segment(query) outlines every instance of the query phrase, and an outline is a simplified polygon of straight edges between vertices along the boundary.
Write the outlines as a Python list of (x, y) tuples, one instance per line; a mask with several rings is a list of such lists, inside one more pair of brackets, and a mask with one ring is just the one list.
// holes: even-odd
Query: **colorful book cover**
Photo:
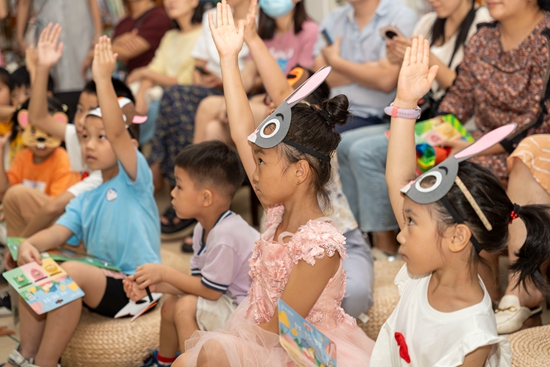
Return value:
[[(77, 253), (68, 249), (60, 247), (56, 249), (41, 253), (43, 258), (50, 258), (56, 261), (75, 261), (84, 263), (98, 267), (120, 272), (121, 269), (107, 262), (90, 255)], [(26, 238), (14, 237), (8, 237), (6, 242), (14, 260), (17, 261), (18, 253), (18, 249), (20, 245)]]
[(22, 297), (39, 316), (84, 296), (84, 293), (69, 275), (51, 258), (44, 258), (41, 265), (35, 262), (32, 262), (3, 273), (4, 277), (8, 282)]
[(432, 146), (437, 146), (442, 144), (447, 141), (456, 140), (463, 140), (469, 142), (474, 142), (474, 139), (455, 116), (451, 114), (438, 116), (428, 120), (420, 121), (415, 124), (415, 138), (416, 144), (426, 143)]
[(291, 358), (300, 366), (305, 367), (318, 367), (322, 366), (331, 367), (336, 367), (336, 344), (327, 337), (306, 320), (297, 313), (280, 298), (278, 304), (279, 328), (279, 339), (282, 346), (288, 353)]

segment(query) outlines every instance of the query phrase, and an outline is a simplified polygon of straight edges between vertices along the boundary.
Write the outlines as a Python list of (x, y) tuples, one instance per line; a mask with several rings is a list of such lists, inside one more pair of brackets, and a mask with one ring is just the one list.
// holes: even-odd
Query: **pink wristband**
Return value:
[(411, 119), (416, 119), (420, 118), (421, 113), (421, 109), (417, 105), (417, 107), (413, 109), (409, 109), (401, 108), (393, 106), (393, 103), (391, 103), (390, 106), (384, 108), (384, 112), (388, 115), (392, 117), (395, 117)]

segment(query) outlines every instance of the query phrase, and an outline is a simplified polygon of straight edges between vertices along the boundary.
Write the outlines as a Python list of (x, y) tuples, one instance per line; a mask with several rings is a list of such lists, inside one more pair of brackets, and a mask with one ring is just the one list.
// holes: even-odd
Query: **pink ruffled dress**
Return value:
[(345, 292), (345, 273), (342, 267), (342, 260), (346, 257), (344, 245), (345, 237), (332, 225), (324, 219), (311, 220), (294, 234), (283, 233), (280, 237), (292, 235), (290, 242), (284, 243), (273, 239), (276, 230), (282, 219), (284, 209), (282, 205), (269, 208), (266, 230), (257, 241), (250, 260), (252, 283), (248, 297), (242, 302), (227, 322), (224, 329), (211, 332), (196, 332), (186, 343), (186, 352), (184, 356), (187, 366), (197, 366), (197, 357), (201, 362), (205, 357), (210, 366), (263, 366), (296, 366), (279, 343), (279, 335), (261, 329), (257, 324), (266, 323), (271, 319), (293, 268), (301, 259), (311, 265), (326, 255), (331, 256), (338, 252), (341, 259), (339, 269), (327, 284), (323, 292), (307, 316), (307, 320), (337, 344), (337, 365), (346, 367), (359, 366), (368, 366), (374, 344), (356, 324), (355, 319), (345, 313), (340, 304)]

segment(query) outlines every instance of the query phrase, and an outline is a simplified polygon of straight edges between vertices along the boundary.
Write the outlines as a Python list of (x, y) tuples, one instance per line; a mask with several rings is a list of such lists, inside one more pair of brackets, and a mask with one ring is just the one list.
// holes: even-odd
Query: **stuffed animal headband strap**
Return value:
[[(136, 124), (141, 124), (147, 121), (147, 116), (143, 116), (135, 115), (132, 119), (131, 123)], [(88, 112), (87, 116), (93, 116), (97, 117), (102, 118), (102, 112), (100, 107), (98, 107)], [(133, 102), (131, 100), (125, 97), (120, 97), (117, 99), (121, 109), (128, 104)], [(123, 114), (123, 118), (124, 122), (127, 122), (127, 117)], [(128, 125), (125, 126), (128, 128)]]
[(491, 231), (493, 229), (492, 226), (475, 200), (467, 188), (459, 177), (460, 176), (456, 176), (455, 183), (459, 188), (470, 204), (484, 225), (487, 231)]
[(326, 155), (319, 153), (314, 150), (292, 141), (285, 138), (282, 142), (299, 150), (307, 154), (309, 154), (317, 158), (327, 162), (330, 162), (330, 157)]

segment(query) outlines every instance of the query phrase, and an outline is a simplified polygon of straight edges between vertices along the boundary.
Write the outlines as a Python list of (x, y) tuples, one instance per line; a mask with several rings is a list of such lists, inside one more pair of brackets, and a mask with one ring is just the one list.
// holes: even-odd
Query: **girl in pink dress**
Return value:
[[(235, 28), (229, 7), (224, 0), (218, 7), (216, 24), (210, 19), (212, 34), (220, 55), (224, 88), (231, 133), (248, 176), (268, 216), (266, 231), (257, 242), (250, 260), (252, 283), (248, 298), (243, 301), (225, 325), (225, 329), (212, 332), (196, 332), (186, 343), (186, 350), (173, 366), (292, 366), (296, 365), (279, 343), (277, 304), (279, 297), (337, 344), (337, 363), (341, 366), (368, 366), (374, 343), (357, 326), (355, 320), (340, 307), (345, 290), (345, 275), (341, 264), (345, 256), (344, 237), (323, 215), (318, 199), (327, 197), (323, 188), (330, 178), (330, 159), (340, 140), (340, 134), (333, 132), (335, 124), (346, 122), (348, 102), (346, 96), (338, 96), (325, 102), (318, 109), (300, 101), (310, 94), (328, 75), (330, 68), (321, 69), (293, 93), (254, 130), (253, 118), (242, 83), (237, 62), (237, 55), (243, 44), (243, 33), (248, 30), (244, 23)], [(254, 17), (255, 1), (252, 1), (250, 19)], [(255, 26), (253, 20), (246, 25)]]

